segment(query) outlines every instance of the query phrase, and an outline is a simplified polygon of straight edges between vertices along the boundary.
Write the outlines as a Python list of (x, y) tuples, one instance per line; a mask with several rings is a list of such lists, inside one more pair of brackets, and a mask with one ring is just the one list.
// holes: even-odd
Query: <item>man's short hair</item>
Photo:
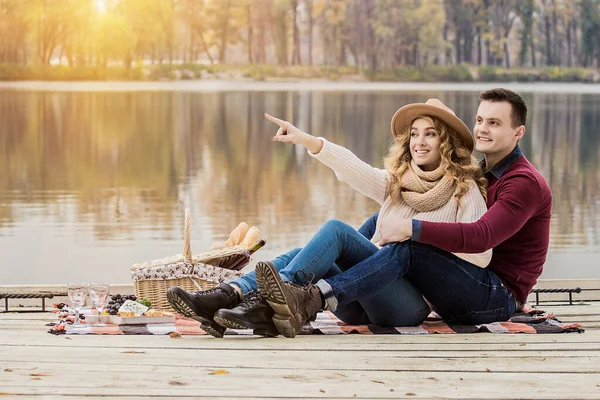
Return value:
[(505, 101), (511, 104), (512, 110), (511, 121), (512, 119), (512, 127), (515, 128), (521, 125), (525, 125), (527, 116), (527, 107), (525, 102), (521, 96), (512, 90), (500, 88), (495, 88), (480, 93), (479, 97), (479, 101), (501, 102)]

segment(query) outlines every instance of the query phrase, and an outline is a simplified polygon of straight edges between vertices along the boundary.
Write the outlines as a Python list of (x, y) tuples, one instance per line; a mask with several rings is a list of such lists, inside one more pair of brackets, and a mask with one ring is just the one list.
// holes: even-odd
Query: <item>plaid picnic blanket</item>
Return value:
[[(316, 320), (305, 325), (300, 334), (321, 334), (330, 335), (356, 333), (361, 334), (409, 334), (413, 335), (426, 334), (456, 334), (481, 332), (502, 333), (526, 333), (530, 334), (543, 333), (554, 333), (585, 332), (581, 324), (568, 324), (562, 323), (553, 315), (540, 310), (534, 310), (528, 313), (515, 314), (509, 321), (478, 325), (462, 325), (450, 324), (433, 314), (422, 325), (411, 327), (382, 327), (371, 325), (347, 325), (330, 312), (319, 313)], [(64, 321), (52, 325), (48, 333), (56, 334), (96, 334), (129, 335), (141, 334), (152, 335), (205, 335), (206, 333), (199, 327), (199, 323), (191, 319), (183, 318), (177, 318), (175, 323), (163, 324), (129, 325), (108, 325), (104, 327), (97, 327), (89, 325), (74, 329)], [(239, 335), (253, 335), (252, 330), (227, 330), (226, 334)]]

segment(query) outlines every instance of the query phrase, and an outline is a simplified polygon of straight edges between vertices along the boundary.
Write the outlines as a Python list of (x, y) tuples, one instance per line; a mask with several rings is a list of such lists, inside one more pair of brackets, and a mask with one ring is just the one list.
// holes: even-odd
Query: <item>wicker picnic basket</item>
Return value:
[(154, 309), (173, 311), (166, 299), (166, 292), (170, 287), (177, 286), (192, 292), (206, 290), (216, 286), (221, 282), (228, 281), (243, 275), (239, 270), (248, 264), (251, 254), (263, 246), (265, 242), (261, 240), (250, 249), (246, 249), (239, 245), (210, 251), (196, 255), (192, 255), (190, 240), (191, 217), (189, 209), (185, 209), (184, 248), (183, 253), (171, 257), (135, 264), (131, 268), (132, 277), (134, 281), (134, 293), (139, 298), (146, 298), (150, 300)]

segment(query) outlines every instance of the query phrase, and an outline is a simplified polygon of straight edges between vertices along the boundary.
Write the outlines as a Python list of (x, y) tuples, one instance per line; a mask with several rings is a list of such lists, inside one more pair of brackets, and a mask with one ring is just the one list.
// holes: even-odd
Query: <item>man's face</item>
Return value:
[(523, 135), (525, 131), (525, 127), (521, 125), (517, 127), (512, 126), (512, 105), (506, 101), (498, 102), (482, 101), (479, 106), (477, 113), (474, 129), (475, 145), (476, 150), (486, 155), (498, 154), (507, 155), (515, 146), (517, 142)]

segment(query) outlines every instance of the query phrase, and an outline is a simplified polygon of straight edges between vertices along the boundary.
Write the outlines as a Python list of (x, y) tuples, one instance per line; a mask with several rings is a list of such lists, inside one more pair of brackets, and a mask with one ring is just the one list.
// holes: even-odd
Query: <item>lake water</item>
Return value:
[[(161, 91), (101, 92), (4, 89), (0, 89), (0, 283), (5, 284), (57, 284), (76, 281), (130, 282), (130, 264), (173, 255), (182, 251), (184, 208), (192, 208), (192, 249), (195, 254), (206, 250), (214, 240), (223, 240), (241, 220), (260, 227), (268, 245), (257, 253), (254, 260), (271, 258), (288, 249), (303, 245), (323, 222), (333, 217), (357, 226), (379, 208), (377, 204), (337, 181), (333, 173), (299, 148), (270, 141), (276, 130), (263, 116), (263, 111), (295, 122), (302, 129), (349, 148), (367, 162), (379, 166), (391, 139), (390, 120), (398, 106), (438, 96), (472, 127), (478, 103), (476, 91), (383, 92), (315, 91), (243, 91), (211, 92)], [(526, 135), (521, 144), (525, 154), (547, 179), (554, 193), (551, 247), (542, 278), (598, 278), (596, 261), (600, 255), (600, 93), (523, 93), (530, 110)]]

